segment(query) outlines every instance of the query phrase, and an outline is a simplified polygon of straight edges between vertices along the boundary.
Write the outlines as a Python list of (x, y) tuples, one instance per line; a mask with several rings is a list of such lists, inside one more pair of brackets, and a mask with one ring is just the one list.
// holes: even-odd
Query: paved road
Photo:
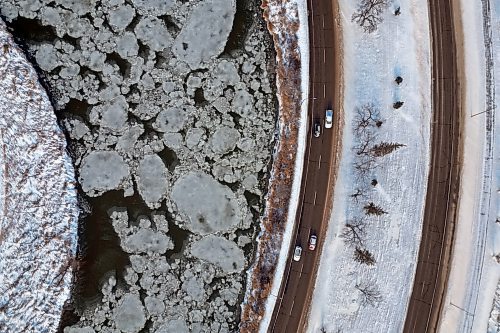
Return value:
[(447, 282), (449, 270), (449, 261), (453, 237), (456, 212), (456, 201), (458, 196), (460, 163), (459, 156), (459, 133), (461, 118), (461, 112), (457, 101), (460, 97), (457, 80), (456, 49), (453, 31), (453, 20), (451, 4), (452, 0), (429, 0), (431, 27), (433, 66), (432, 70), (433, 86), (433, 116), (431, 144), (432, 150), (430, 170), (424, 216), (422, 237), (413, 290), (409, 304), (404, 329), (404, 333), (425, 332), (436, 332), (442, 308), (443, 297)]
[[(294, 237), (289, 254), (289, 260), (285, 269), (284, 277), (268, 332), (301, 332), (303, 329), (314, 283), (319, 257), (319, 249), (322, 244), (330, 198), (332, 193), (333, 172), (336, 168), (335, 154), (340, 137), (339, 124), (338, 102), (335, 97), (339, 95), (335, 79), (334, 34), (334, 14), (332, 0), (308, 0), (310, 40), (310, 77), (309, 126), (303, 178), (301, 189), (301, 196), (302, 200), (297, 213)], [(329, 107), (334, 107), (334, 125), (332, 129), (324, 129), (325, 110)], [(294, 247), (298, 244), (303, 247), (302, 259), (298, 263), (291, 260)], [(318, 235), (318, 248), (314, 251), (308, 250), (308, 239), (313, 233)], [(313, 137), (312, 130), (314, 121), (320, 121), (322, 132), (319, 138)]]

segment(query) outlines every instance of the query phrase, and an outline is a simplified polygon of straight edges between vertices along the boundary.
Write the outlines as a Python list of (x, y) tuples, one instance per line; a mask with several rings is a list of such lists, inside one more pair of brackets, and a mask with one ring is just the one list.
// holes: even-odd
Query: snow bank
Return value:
[(0, 282), (0, 332), (56, 332), (64, 303), (69, 298), (72, 275), (72, 260), (76, 252), (78, 211), (73, 166), (66, 152), (65, 138), (56, 121), (52, 106), (33, 69), (0, 21), (0, 85), (2, 89), (0, 96)]
[[(318, 332), (322, 327), (328, 332), (401, 332), (412, 287), (419, 247), (428, 173), (431, 104), (430, 53), (427, 4), (416, 0), (398, 0), (383, 13), (383, 21), (374, 33), (367, 34), (349, 20), (355, 9), (356, 1), (340, 0), (340, 8), (343, 28), (344, 52), (343, 56), (345, 96), (342, 113), (345, 118), (342, 153), (338, 178), (335, 186), (332, 215), (330, 219), (313, 296), (307, 332)], [(361, 139), (352, 132), (357, 108), (369, 104), (380, 111), (381, 127), (373, 125), (374, 143), (385, 142), (401, 143), (405, 146), (375, 161), (375, 168), (360, 176), (353, 166), (358, 156), (352, 148)], [(346, 222), (352, 221), (355, 217), (363, 217), (366, 235), (362, 246), (372, 253), (376, 263), (371, 266), (362, 264), (353, 260), (354, 247), (348, 246), (340, 235)], [(360, 288), (367, 285), (381, 297), (376, 297), (373, 305), (365, 303)], [(371, 202), (383, 208), (388, 213), (375, 217), (365, 215), (365, 207)], [(393, 103), (403, 100), (404, 104), (400, 109), (393, 109)], [(351, 197), (359, 188), (363, 194), (356, 199)], [(398, 17), (392, 14), (399, 5), (402, 11)], [(404, 81), (398, 85), (395, 81), (396, 76), (401, 76)]]
[[(269, 29), (273, 37), (277, 54), (277, 85), (279, 105), (279, 129), (270, 182), (270, 189), (266, 202), (266, 210), (262, 219), (262, 231), (258, 238), (259, 245), (254, 266), (248, 273), (247, 293), (243, 304), (240, 332), (266, 332), (269, 325), (283, 277), (294, 226), (300, 190), (306, 140), (309, 81), (309, 47), (307, 19), (307, 4), (305, 0), (292, 0), (284, 2), (264, 1), (265, 15)], [(300, 82), (300, 91), (297, 89)]]

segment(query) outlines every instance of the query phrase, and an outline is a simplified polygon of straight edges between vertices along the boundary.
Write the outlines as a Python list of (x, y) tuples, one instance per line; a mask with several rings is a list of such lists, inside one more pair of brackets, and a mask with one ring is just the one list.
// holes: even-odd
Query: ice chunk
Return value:
[(99, 193), (119, 188), (122, 183), (129, 174), (129, 169), (121, 156), (117, 152), (111, 151), (93, 151), (83, 159), (79, 179), (81, 185), (84, 192), (91, 196), (95, 196)]
[(126, 32), (117, 38), (116, 43), (116, 50), (121, 57), (125, 58), (137, 56), (139, 48), (136, 37), (132, 32)]
[(125, 29), (132, 21), (135, 15), (135, 10), (131, 6), (127, 5), (123, 5), (110, 11), (108, 20), (112, 28), (116, 31), (121, 31)]
[(202, 280), (193, 276), (188, 278), (184, 281), (182, 285), (182, 289), (194, 300), (196, 301), (200, 301), (204, 300), (205, 295), (204, 284)]
[(175, 4), (175, 0), (132, 0), (133, 4), (141, 14), (146, 14), (160, 16), (158, 15), (163, 15), (168, 13), (170, 8)]
[(149, 296), (147, 296), (144, 301), (147, 310), (150, 315), (159, 315), (163, 313), (165, 309), (165, 306), (162, 300), (155, 297)]
[(172, 320), (160, 326), (156, 331), (156, 333), (174, 333), (172, 332), (179, 333), (189, 333), (189, 330), (184, 319), (176, 319), (176, 320)]
[(212, 144), (211, 148), (214, 153), (220, 154), (224, 154), (233, 150), (240, 138), (239, 132), (235, 129), (230, 127), (225, 126), (216, 130), (214, 134), (211, 139), (211, 144)]
[(148, 206), (152, 208), (156, 208), (160, 206), (160, 202), (166, 194), (168, 188), (167, 169), (161, 159), (158, 155), (146, 155), (140, 162), (137, 171), (137, 179), (138, 189), (140, 194)]
[(153, 124), (153, 128), (161, 132), (177, 132), (181, 130), (185, 125), (188, 119), (188, 114), (184, 109), (176, 107), (170, 107), (161, 111), (158, 115), (154, 123)]
[(51, 72), (50, 71), (61, 65), (61, 63), (58, 57), (58, 53), (56, 49), (52, 45), (48, 44), (42, 44), (38, 49), (35, 56), (37, 64), (42, 70)]
[(65, 8), (69, 9), (76, 14), (80, 15), (84, 15), (88, 13), (92, 10), (93, 10), (96, 5), (97, 0), (56, 0), (56, 3), (60, 5)]
[(162, 21), (156, 18), (150, 17), (145, 17), (136, 25), (135, 30), (136, 36), (155, 51), (161, 51), (171, 45), (173, 41), (173, 39)]
[(248, 117), (254, 113), (253, 108), (253, 98), (251, 94), (245, 90), (237, 90), (233, 99), (233, 110), (237, 113), (244, 117)]
[(218, 78), (220, 80), (224, 83), (231, 85), (234, 85), (240, 81), (240, 78), (236, 67), (234, 63), (231, 62), (226, 60), (222, 60), (217, 66), (214, 72), (214, 77)]
[(235, 243), (219, 236), (208, 235), (192, 245), (191, 251), (192, 255), (198, 258), (214, 264), (220, 267), (224, 272), (229, 273), (239, 272), (243, 269), (245, 261), (243, 250), (238, 247)]
[(90, 118), (91, 122), (95, 124), (99, 124), (106, 128), (110, 129), (114, 131), (120, 131), (124, 127), (126, 122), (128, 118), (128, 104), (124, 95), (119, 95), (109, 102), (102, 105), (97, 106), (93, 107), (90, 113)]
[(209, 0), (201, 3), (194, 9), (189, 18), (174, 42), (173, 52), (176, 57), (185, 62), (193, 69), (199, 68), (201, 64), (214, 57), (218, 56), (223, 50), (230, 32), (232, 28), (234, 16), (236, 9), (235, 0)]
[(128, 253), (146, 253), (150, 252), (162, 254), (166, 252), (169, 249), (173, 249), (173, 244), (170, 238), (166, 235), (161, 232), (157, 232), (150, 229), (141, 228), (138, 232), (134, 233), (131, 235), (124, 238), (121, 244), (123, 249)]
[(188, 219), (186, 227), (191, 231), (202, 234), (207, 234), (212, 232), (229, 230), (235, 227), (241, 222), (241, 218), (238, 205), (234, 194), (229, 187), (222, 185), (210, 176), (200, 172), (191, 172), (182, 177), (174, 184), (171, 196), (177, 207), (183, 214), (187, 215)]
[(114, 316), (114, 320), (117, 328), (123, 332), (128, 333), (136, 333), (140, 331), (144, 326), (146, 322), (146, 318), (144, 309), (140, 299), (138, 295), (132, 294), (126, 294), (123, 298), (121, 304), (116, 308)]

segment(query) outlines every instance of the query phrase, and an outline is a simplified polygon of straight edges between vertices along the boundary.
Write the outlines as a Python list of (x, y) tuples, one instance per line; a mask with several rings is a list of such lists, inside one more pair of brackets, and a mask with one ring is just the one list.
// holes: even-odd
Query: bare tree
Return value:
[(375, 169), (376, 165), (374, 156), (360, 156), (360, 157), (356, 159), (353, 163), (354, 168), (357, 173), (357, 176), (362, 179), (368, 176), (371, 170)]
[(366, 155), (370, 154), (371, 148), (370, 146), (373, 145), (373, 144), (376, 139), (376, 135), (370, 130), (367, 130), (359, 134), (358, 140), (358, 144), (353, 147), (354, 152), (358, 155)]
[(367, 189), (359, 188), (360, 187), (356, 188), (354, 193), (350, 195), (349, 196), (354, 199), (354, 200), (358, 204), (360, 199), (366, 198), (366, 195), (365, 190)]
[(402, 147), (406, 146), (406, 145), (398, 143), (388, 142), (382, 142), (380, 143), (375, 145), (371, 148), (370, 148), (368, 153), (375, 157), (379, 157), (384, 156)]
[(379, 121), (381, 125), (380, 113), (379, 109), (372, 103), (368, 103), (360, 107), (356, 107), (356, 114), (354, 118), (354, 131), (358, 136), (362, 133), (367, 131), (367, 129), (375, 125), (375, 126), (380, 127), (380, 125), (376, 125)]
[(354, 252), (354, 260), (361, 263), (365, 264), (369, 266), (376, 264), (376, 260), (371, 252), (366, 249), (361, 249), (360, 247), (356, 247), (355, 251)]
[(345, 226), (340, 235), (348, 245), (357, 247), (363, 245), (364, 239), (366, 235), (365, 224), (363, 218), (356, 217), (351, 220), (347, 222)]
[(381, 208), (381, 207), (376, 205), (372, 202), (368, 203), (370, 204), (364, 206), (365, 213), (368, 215), (374, 215), (379, 216), (385, 214), (387, 214), (388, 213)]
[(375, 282), (371, 280), (362, 281), (362, 282), (355, 285), (355, 287), (361, 294), (361, 304), (364, 306), (368, 305), (372, 306), (376, 306), (382, 299), (382, 297)]
[(376, 31), (378, 24), (382, 22), (383, 20), (381, 16), (384, 10), (387, 8), (388, 4), (387, 0), (360, 0), (357, 9), (352, 16), (352, 21), (356, 23), (363, 28), (365, 32), (370, 33)]

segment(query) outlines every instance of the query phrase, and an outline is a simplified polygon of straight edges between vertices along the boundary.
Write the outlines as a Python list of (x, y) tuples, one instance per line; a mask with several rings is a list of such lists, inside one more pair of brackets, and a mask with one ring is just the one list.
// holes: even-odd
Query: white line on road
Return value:
[(318, 165), (318, 169), (320, 169), (321, 161), (321, 155), (319, 155)]
[(323, 58), (324, 62), (325, 64), (326, 62), (326, 49), (323, 49), (324, 53), (323, 51), (324, 55), (323, 53), (324, 57), (323, 56), (324, 60)]
[(313, 205), (316, 205), (317, 191), (315, 191), (314, 194), (314, 198)]
[(326, 86), (327, 85), (323, 84), (323, 98), (326, 98)]
[(290, 308), (290, 312), (289, 315), (291, 316), (294, 304), (295, 300), (294, 301), (293, 299), (292, 304)]

